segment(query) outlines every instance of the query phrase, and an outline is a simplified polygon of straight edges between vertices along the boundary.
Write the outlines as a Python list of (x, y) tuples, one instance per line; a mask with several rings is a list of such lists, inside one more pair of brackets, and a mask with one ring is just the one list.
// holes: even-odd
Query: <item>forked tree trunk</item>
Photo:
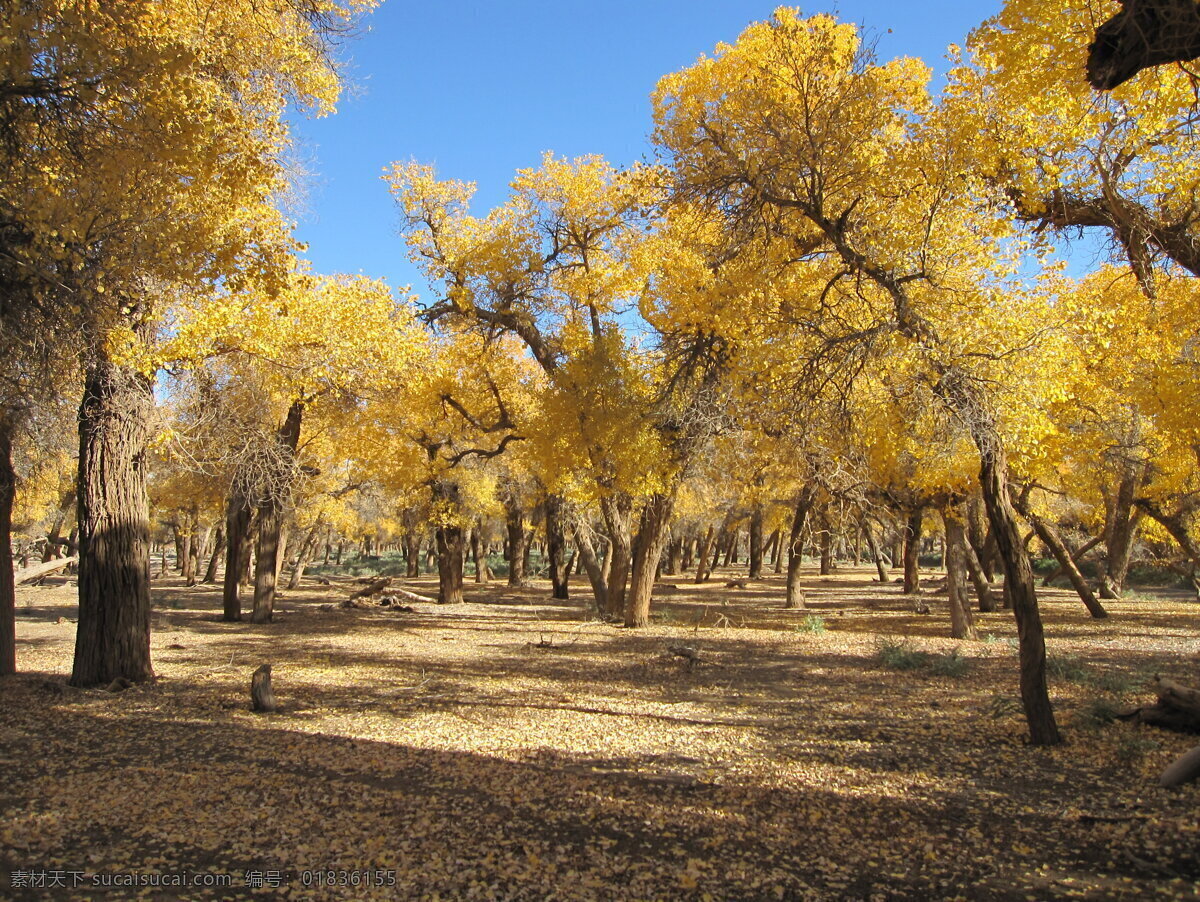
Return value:
[(749, 537), (749, 579), (761, 579), (763, 570), (764, 550), (763, 523), (764, 513), (761, 505), (755, 508), (750, 518)]
[(646, 503), (641, 513), (638, 534), (635, 544), (630, 589), (626, 603), (624, 624), (628, 627), (640, 627), (648, 624), (655, 575), (662, 552), (668, 538), (674, 501), (674, 492), (664, 494), (655, 494)]
[(1019, 502), (1016, 507), (1030, 523), (1038, 537), (1046, 546), (1069, 578), (1073, 587), (1093, 618), (1106, 618), (1108, 614), (1089, 586), (1079, 570), (1066, 546), (1052, 525), (1040, 517), (1025, 503)]
[(993, 612), (997, 608), (994, 593), (976, 554), (975, 548), (971, 541), (968, 533), (967, 541), (964, 549), (969, 576), (975, 589), (980, 612)]
[(80, 444), (78, 478), (79, 555), (79, 615), (71, 686), (84, 687), (110, 683), (119, 677), (137, 683), (153, 677), (150, 655), (149, 504), (146, 488), (145, 461), (153, 402), (151, 381), (128, 368), (115, 364), (100, 352), (88, 367), (79, 417)]
[(526, 541), (525, 513), (514, 500), (505, 500), (507, 541), (506, 546), (509, 569), (507, 584), (511, 587), (522, 587), (525, 581)]
[(598, 615), (603, 616), (607, 610), (607, 579), (602, 565), (597, 556), (591, 536), (586, 526), (577, 523), (574, 531), (576, 544), (579, 551), (583, 566), (588, 576), (592, 589)]
[(15, 497), (16, 477), (12, 460), (13, 433), (11, 423), (5, 415), (0, 421), (0, 676), (12, 674), (16, 672), (15, 649), (15, 584), (11, 542), (12, 511)]
[[(62, 540), (61, 536), (63, 527), (75, 504), (76, 496), (76, 489), (69, 489), (63, 496), (52, 529), (48, 535), (42, 558), (42, 562), (48, 562), (57, 556), (64, 554), (62, 546), (70, 544)], [(67, 557), (74, 552), (66, 552)]]
[(710, 556), (715, 542), (716, 532), (715, 527), (710, 524), (700, 545), (697, 557), (697, 570), (695, 578), (695, 583), (701, 583), (706, 581), (710, 578), (711, 572)]
[(491, 574), (487, 559), (487, 552), (482, 534), (483, 527), (482, 520), (478, 520), (472, 532), (471, 542), (473, 559), (475, 567), (475, 582), (481, 584), (489, 583)]
[(904, 577), (903, 590), (904, 594), (918, 594), (920, 589), (919, 558), (922, 534), (923, 509), (919, 508), (909, 513), (904, 535), (905, 540), (903, 561), (904, 565)]
[(464, 536), (462, 526), (439, 526), (436, 531), (437, 558), (439, 577), (438, 604), (457, 604), (464, 603), (463, 586)]
[(294, 459), (299, 442), (304, 410), (304, 403), (296, 400), (290, 407), (284, 422), (278, 430), (277, 439), (281, 456), (279, 472), (275, 473), (271, 485), (266, 486), (263, 498), (259, 505), (259, 523), (256, 549), (254, 599), (252, 623), (266, 623), (272, 619), (276, 588), (280, 569), (281, 540), (290, 492), (290, 464)]
[(632, 543), (631, 530), (632, 500), (624, 493), (602, 498), (601, 507), (609, 537), (608, 605), (607, 615), (614, 619), (623, 616), (626, 606), (626, 594), (632, 562)]
[(889, 578), (883, 557), (875, 538), (871, 524), (864, 519), (861, 525), (861, 529), (865, 538), (869, 552), (875, 564), (877, 570), (878, 580), (881, 583), (887, 583)]
[(1033, 745), (1059, 744), (1062, 740), (1048, 695), (1046, 679), (1046, 654), (1043, 627), (1038, 606), (1032, 568), (1009, 495), (1007, 461), (1000, 439), (993, 429), (976, 436), (981, 456), (980, 482), (991, 528), (1004, 570), (1006, 588), (1011, 601), (1018, 630), (1020, 671), (1020, 692)]
[(563, 511), (564, 505), (561, 497), (554, 494), (547, 494), (545, 502), (546, 530), (550, 574), (552, 585), (552, 595), (554, 599), (564, 600), (569, 598), (569, 562), (567, 558), (566, 538)]
[(796, 503), (788, 543), (788, 556), (785, 606), (789, 609), (803, 609), (806, 605), (805, 597), (799, 582), (803, 557), (803, 535), (806, 522), (817, 495), (816, 485), (809, 484), (802, 489)]
[(978, 638), (971, 606), (968, 598), (967, 579), (967, 549), (968, 541), (964, 522), (955, 510), (943, 510), (943, 520), (945, 528), (945, 536), (947, 583), (951, 621), (951, 638), (973, 640)]
[(299, 588), (305, 569), (314, 555), (318, 542), (318, 536), (323, 527), (323, 518), (319, 515), (307, 535), (298, 552), (296, 562), (291, 573), (288, 584), (288, 590), (294, 590)]

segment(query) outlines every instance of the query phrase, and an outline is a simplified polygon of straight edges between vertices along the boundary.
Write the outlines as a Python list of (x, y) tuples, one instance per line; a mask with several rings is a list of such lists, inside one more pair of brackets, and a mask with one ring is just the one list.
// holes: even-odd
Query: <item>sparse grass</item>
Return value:
[(1074, 721), (1078, 727), (1088, 729), (1097, 729), (1116, 720), (1118, 710), (1111, 700), (1103, 698), (1090, 698), (1075, 712)]
[(915, 648), (906, 640), (884, 639), (878, 645), (878, 660), (881, 666), (890, 669), (904, 671), (910, 671), (922, 669), (928, 664), (929, 656), (927, 652)]
[(819, 615), (809, 614), (799, 623), (794, 626), (794, 630), (798, 632), (804, 632), (817, 634), (827, 632), (827, 627), (825, 619)]
[(929, 658), (929, 668), (931, 673), (938, 676), (957, 678), (964, 676), (970, 670), (970, 660), (962, 656), (959, 649), (955, 648), (948, 653), (935, 655)]
[(1161, 748), (1161, 741), (1136, 733), (1129, 733), (1121, 738), (1114, 750), (1114, 756), (1117, 762), (1125, 767), (1132, 768), (1136, 767), (1146, 755)]
[(1086, 664), (1079, 657), (1072, 655), (1048, 655), (1046, 665), (1047, 675), (1053, 680), (1074, 682), (1080, 684), (1088, 683), (1091, 678), (1091, 674)]

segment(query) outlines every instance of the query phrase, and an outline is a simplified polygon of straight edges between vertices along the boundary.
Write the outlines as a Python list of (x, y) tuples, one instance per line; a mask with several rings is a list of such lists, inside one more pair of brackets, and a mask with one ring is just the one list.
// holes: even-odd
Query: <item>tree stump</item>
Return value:
[(271, 665), (265, 663), (255, 671), (252, 678), (251, 688), (252, 710), (256, 712), (271, 713), (278, 710), (278, 705), (271, 686)]

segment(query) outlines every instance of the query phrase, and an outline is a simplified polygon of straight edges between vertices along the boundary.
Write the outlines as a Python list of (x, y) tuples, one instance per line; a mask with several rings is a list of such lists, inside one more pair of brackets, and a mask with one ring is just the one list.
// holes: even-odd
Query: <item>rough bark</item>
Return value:
[(1098, 90), (1111, 90), (1127, 81), (1146, 68), (1176, 62), (1185, 62), (1200, 56), (1200, 10), (1194, 0), (1122, 0), (1120, 11), (1097, 27), (1094, 38), (1088, 49), (1086, 72), (1089, 83)]
[(903, 583), (903, 594), (917, 594), (920, 590), (919, 555), (922, 536), (923, 509), (919, 508), (909, 513), (904, 534), (905, 539), (903, 561), (904, 566)]
[(287, 509), (290, 499), (290, 475), (284, 472), (294, 459), (299, 442), (304, 410), (304, 403), (296, 400), (291, 405), (283, 423), (278, 430), (277, 439), (281, 453), (280, 470), (272, 484), (264, 487), (263, 497), (258, 506), (258, 531), (255, 555), (254, 605), (251, 619), (255, 624), (271, 621), (280, 567), (281, 538)]
[(463, 562), (464, 540), (463, 529), (459, 526), (439, 526), (436, 531), (436, 540), (438, 555), (439, 590), (438, 599), (439, 604), (456, 604), (463, 603)]
[(79, 417), (78, 521), (79, 525), (79, 616), (71, 684), (80, 687), (108, 684), (120, 678), (136, 683), (153, 677), (150, 655), (149, 519), (145, 464), (153, 400), (151, 381), (99, 354), (88, 367)]
[(1033, 745), (1057, 744), (1062, 741), (1049, 698), (1046, 681), (1046, 654), (1043, 627), (1038, 606), (1032, 568), (1009, 494), (1007, 460), (998, 436), (984, 433), (975, 437), (981, 453), (980, 481), (990, 524), (1004, 569), (1005, 581), (1018, 629), (1020, 678), (1020, 692)]
[(626, 593), (632, 562), (632, 545), (631, 526), (632, 500), (626, 495), (605, 496), (601, 501), (601, 509), (608, 532), (609, 542), (608, 605), (607, 614), (614, 619), (623, 615), (626, 607)]
[(603, 616), (607, 610), (607, 598), (608, 592), (606, 575), (596, 553), (589, 529), (585, 525), (577, 524), (574, 530), (575, 541), (585, 570), (591, 585), (598, 615)]
[(1108, 614), (1087, 583), (1072, 558), (1071, 554), (1053, 526), (1023, 504), (1017, 507), (1030, 523), (1038, 537), (1048, 548), (1070, 580), (1072, 585), (1093, 618), (1106, 618)]
[(1142, 463), (1126, 465), (1119, 483), (1117, 492), (1111, 503), (1112, 507), (1109, 528), (1106, 532), (1107, 555), (1105, 572), (1100, 585), (1101, 598), (1112, 599), (1119, 598), (1123, 592), (1139, 523), (1144, 512), (1134, 506), (1135, 494), (1143, 479), (1145, 467)]
[(510, 587), (519, 587), (525, 584), (526, 534), (525, 512), (513, 498), (506, 498), (504, 503), (506, 514), (506, 525), (507, 537), (506, 550), (509, 569), (507, 583)]
[(878, 581), (885, 584), (889, 581), (888, 570), (873, 531), (871, 524), (864, 519), (861, 525), (862, 531), (868, 547), (869, 552), (876, 567)]
[(12, 460), (13, 435), (11, 422), (5, 417), (0, 419), (0, 676), (11, 674), (16, 672), (15, 641), (15, 584), (11, 543), (12, 515), (16, 485), (16, 476)]
[(631, 581), (625, 609), (625, 627), (644, 627), (649, 621), (652, 594), (656, 570), (669, 534), (674, 498), (674, 492), (653, 495), (646, 503), (641, 513), (638, 532), (634, 549)]
[(475, 583), (480, 584), (487, 584), (491, 578), (491, 573), (488, 563), (486, 546), (483, 540), (483, 527), (482, 520), (478, 520), (472, 532), (471, 543), (473, 560), (475, 567)]
[(251, 687), (252, 710), (261, 713), (268, 713), (275, 712), (278, 707), (271, 683), (271, 665), (263, 664), (253, 673)]
[(799, 582), (802, 565), (803, 551), (803, 535), (805, 524), (817, 495), (816, 486), (809, 484), (802, 489), (796, 503), (789, 535), (786, 592), (785, 606), (789, 609), (802, 609), (806, 606), (804, 594)]
[(695, 579), (696, 584), (707, 581), (711, 575), (711, 568), (710, 557), (716, 537), (716, 528), (710, 524), (700, 545), (697, 557), (697, 569)]
[(978, 638), (973, 615), (967, 592), (967, 551), (968, 541), (964, 522), (956, 511), (948, 509), (942, 512), (945, 529), (945, 555), (952, 638), (973, 640)]
[(240, 584), (250, 556), (252, 510), (248, 500), (239, 487), (235, 485), (228, 500), (226, 515), (226, 561), (223, 588), (223, 620), (232, 622), (241, 621)]
[(762, 506), (757, 506), (753, 511), (750, 519), (749, 534), (749, 579), (761, 579), (762, 575), (764, 555), (764, 548), (763, 525), (764, 514)]
[(567, 556), (566, 524), (564, 514), (564, 503), (560, 495), (548, 494), (545, 500), (546, 529), (549, 571), (552, 585), (552, 598), (564, 600), (569, 598), (569, 563)]

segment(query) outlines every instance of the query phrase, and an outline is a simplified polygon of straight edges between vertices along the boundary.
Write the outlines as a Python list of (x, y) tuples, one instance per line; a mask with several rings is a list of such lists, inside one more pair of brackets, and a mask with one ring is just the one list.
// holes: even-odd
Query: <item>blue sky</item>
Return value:
[[(567, 157), (599, 152), (619, 166), (649, 155), (650, 94), (659, 76), (688, 65), (722, 41), (732, 42), (748, 23), (767, 18), (777, 4), (744, 0), (599, 0), (588, 4), (539, 0), (433, 0), (387, 0), (367, 21), (370, 30), (345, 46), (349, 87), (335, 116), (295, 123), (301, 156), (309, 172), (298, 232), (318, 273), (361, 273), (411, 287), (427, 299), (427, 286), (408, 261), (393, 203), (379, 175), (390, 161), (412, 159), (436, 165), (441, 176), (477, 182), (476, 212), (482, 213), (504, 200), (514, 170), (537, 165), (546, 149)], [(805, 5), (805, 14), (826, 11), (867, 27), (877, 36), (880, 57), (921, 56), (937, 73), (945, 69), (946, 46), (963, 42), (970, 29), (1000, 9), (1000, 2), (899, 2), (843, 0), (838, 4)]]

